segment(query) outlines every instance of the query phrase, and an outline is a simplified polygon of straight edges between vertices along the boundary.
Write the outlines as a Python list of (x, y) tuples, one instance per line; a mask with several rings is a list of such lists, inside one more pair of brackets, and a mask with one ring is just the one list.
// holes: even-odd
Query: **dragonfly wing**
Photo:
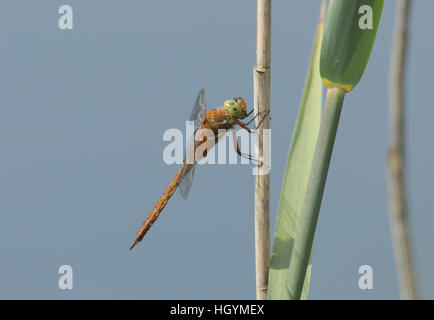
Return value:
[(191, 188), (194, 176), (195, 166), (193, 166), (186, 174), (182, 180), (179, 186), (180, 192), (182, 196), (183, 199), (187, 199), (189, 192)]
[(199, 93), (197, 97), (196, 101), (191, 112), (189, 120), (201, 123), (200, 122), (205, 114), (206, 114), (206, 107), (205, 94), (205, 90), (206, 89), (202, 88)]
[[(195, 145), (195, 141), (194, 137), (196, 132), (200, 125), (201, 121), (207, 110), (206, 109), (205, 90), (206, 89), (202, 88), (199, 93), (197, 97), (189, 118), (190, 121), (194, 121), (194, 133), (192, 137), (191, 136), (187, 145), (184, 160), (185, 162), (187, 154), (191, 154), (189, 159), (194, 160)], [(182, 197), (186, 199), (193, 183), (195, 167), (194, 165), (184, 176), (180, 183), (179, 187)]]

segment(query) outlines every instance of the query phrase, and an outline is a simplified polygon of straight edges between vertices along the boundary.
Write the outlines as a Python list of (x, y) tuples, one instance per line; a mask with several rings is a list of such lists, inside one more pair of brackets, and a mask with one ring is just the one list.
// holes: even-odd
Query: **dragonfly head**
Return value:
[(243, 98), (239, 97), (237, 98), (226, 100), (224, 102), (224, 106), (226, 109), (231, 115), (233, 117), (237, 119), (244, 119), (247, 115), (247, 107), (245, 102)]

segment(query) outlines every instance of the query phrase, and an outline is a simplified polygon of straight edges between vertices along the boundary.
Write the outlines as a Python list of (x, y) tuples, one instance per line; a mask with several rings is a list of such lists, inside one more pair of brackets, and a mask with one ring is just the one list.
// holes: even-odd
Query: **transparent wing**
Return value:
[(195, 122), (195, 130), (198, 128), (203, 117), (206, 113), (205, 88), (202, 88), (199, 93), (197, 97), (196, 101), (191, 112), (189, 120)]
[(180, 192), (183, 199), (187, 199), (194, 178), (195, 166), (192, 166), (190, 170), (186, 173), (179, 186)]
[[(196, 101), (191, 112), (189, 120), (194, 122), (194, 134), (190, 138), (186, 148), (186, 152), (184, 158), (185, 162), (187, 154), (190, 154), (190, 159), (194, 159), (195, 143), (194, 136), (196, 132), (200, 125), (201, 121), (206, 112), (205, 89), (202, 88), (199, 93), (197, 97)], [(194, 176), (195, 166), (188, 169), (184, 176), (179, 185), (180, 192), (183, 198), (186, 199), (191, 188), (193, 182)]]

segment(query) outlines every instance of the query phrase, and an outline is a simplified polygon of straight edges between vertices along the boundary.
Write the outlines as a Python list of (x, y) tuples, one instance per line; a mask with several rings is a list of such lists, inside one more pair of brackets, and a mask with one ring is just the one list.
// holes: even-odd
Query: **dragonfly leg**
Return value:
[[(246, 125), (248, 125), (256, 119), (260, 113), (257, 113), (253, 118), (246, 123)], [(253, 110), (248, 114), (249, 116), (253, 111)]]
[[(254, 128), (257, 129), (258, 129), (262, 123), (265, 118), (270, 115), (270, 110), (268, 110), (265, 115), (263, 115), (260, 121), (259, 120), (259, 124)], [(259, 114), (262, 112), (257, 113)], [(271, 117), (270, 118), (271, 120)]]
[(251, 129), (247, 127), (248, 126), (244, 123), (238, 120), (236, 120), (236, 123), (241, 127), (250, 133), (251, 133)]
[(233, 129), (231, 129), (233, 137), (233, 141), (235, 149), (237, 153), (240, 157), (243, 157), (248, 159), (261, 165), (263, 164), (263, 162), (254, 158), (249, 154), (242, 153), (238, 144), (237, 140), (236, 131)]
[[(245, 124), (248, 125), (252, 122), (259, 116), (264, 112), (263, 110), (263, 112), (259, 112), (251, 119)], [(259, 128), (260, 125), (266, 116), (270, 114), (270, 110), (268, 110), (264, 116), (262, 116), (260, 121), (258, 125), (257, 127), (256, 125), (256, 129)], [(250, 111), (249, 115), (251, 113)], [(271, 117), (270, 118), (271, 120)]]

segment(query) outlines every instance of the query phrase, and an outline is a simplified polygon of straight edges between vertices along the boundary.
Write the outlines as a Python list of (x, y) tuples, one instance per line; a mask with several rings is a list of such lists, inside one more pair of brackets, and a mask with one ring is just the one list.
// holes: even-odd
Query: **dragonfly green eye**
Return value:
[(224, 101), (224, 106), (229, 113), (230, 113), (232, 117), (239, 119), (243, 119), (245, 117), (245, 113), (241, 105), (233, 99), (229, 99)]

